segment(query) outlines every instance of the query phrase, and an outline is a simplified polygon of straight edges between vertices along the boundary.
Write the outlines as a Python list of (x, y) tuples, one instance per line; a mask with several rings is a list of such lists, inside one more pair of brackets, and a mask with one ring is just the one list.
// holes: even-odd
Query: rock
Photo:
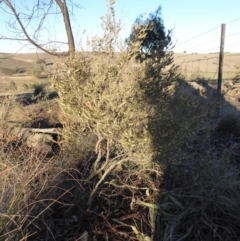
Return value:
[(36, 150), (47, 152), (47, 153), (52, 151), (51, 143), (53, 140), (52, 141), (52, 136), (50, 134), (36, 133), (31, 133), (27, 138), (26, 142), (27, 146)]

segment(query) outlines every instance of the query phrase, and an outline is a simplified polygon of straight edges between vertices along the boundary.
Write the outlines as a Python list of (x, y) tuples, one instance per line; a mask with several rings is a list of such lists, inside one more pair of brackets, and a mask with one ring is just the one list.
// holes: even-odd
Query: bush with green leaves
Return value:
[[(109, 1), (108, 13), (102, 19), (103, 37), (95, 36), (90, 45), (92, 52), (78, 52), (56, 64), (60, 70), (49, 79), (53, 87), (57, 91), (59, 96), (58, 100), (61, 110), (59, 118), (64, 126), (62, 133), (62, 149), (66, 150), (78, 160), (87, 156), (90, 150), (95, 153), (92, 163), (86, 167), (84, 163), (77, 165), (83, 165), (82, 169), (87, 182), (92, 181), (93, 185), (90, 189), (87, 204), (88, 209), (97, 204), (95, 197), (102, 190), (102, 186), (113, 179), (115, 169), (124, 170), (117, 177), (115, 184), (119, 186), (121, 182), (127, 183), (137, 176), (142, 184), (154, 186), (160, 181), (158, 169), (152, 161), (157, 151), (153, 146), (153, 124), (157, 117), (156, 112), (163, 111), (156, 107), (164, 106), (172, 92), (171, 85), (178, 77), (175, 73), (177, 66), (171, 66), (164, 76), (162, 70), (172, 63), (172, 55), (166, 54), (159, 57), (159, 61), (152, 57), (140, 62), (136, 62), (136, 57), (141, 49), (143, 39), (139, 38), (133, 43), (131, 48), (123, 47), (119, 37), (121, 26), (119, 22), (115, 20), (115, 15), (113, 7), (114, 1)], [(125, 195), (122, 189), (113, 186), (112, 191), (118, 192), (120, 196)], [(153, 202), (156, 195), (156, 190), (147, 198)], [(143, 32), (148, 30), (148, 25), (142, 28)], [(141, 195), (142, 200), (145, 200), (145, 195)]]
[[(136, 60), (142, 62), (148, 60), (156, 63), (161, 62), (161, 66), (163, 67), (172, 63), (172, 53), (168, 52), (171, 46), (171, 40), (172, 30), (169, 30), (166, 32), (161, 15), (161, 8), (160, 5), (154, 13), (150, 13), (148, 18), (144, 19), (144, 15), (140, 15), (136, 20), (132, 28), (132, 31), (130, 35), (126, 40), (128, 46), (128, 50), (134, 54)], [(162, 61), (168, 61), (165, 63)]]
[(33, 87), (34, 88), (33, 93), (32, 100), (38, 101), (36, 100), (42, 100), (46, 95), (46, 86), (43, 84), (34, 84)]
[[(146, 44), (158, 41), (157, 37), (161, 37), (163, 33), (162, 22), (159, 16), (159, 8), (157, 11), (157, 16), (150, 14), (150, 19), (146, 19), (141, 27), (141, 31), (134, 33), (134, 41), (131, 37), (128, 42), (129, 47), (125, 50), (120, 47), (119, 33), (121, 28), (120, 24), (115, 20), (114, 11), (111, 3), (107, 14), (102, 19), (103, 37), (95, 37), (91, 44), (93, 53), (89, 54), (81, 52), (74, 55), (62, 62), (58, 64), (63, 74), (52, 77), (51, 82), (59, 94), (59, 101), (62, 108), (63, 123), (65, 124), (65, 130), (69, 128), (68, 132), (70, 136), (65, 135), (66, 141), (71, 147), (76, 142), (76, 138), (72, 138), (75, 132), (77, 136), (88, 132), (97, 137), (95, 151), (102, 140), (107, 140), (108, 144), (119, 148), (127, 153), (140, 158), (139, 154), (143, 154), (143, 159), (150, 161), (152, 157), (151, 145), (152, 139), (149, 129), (149, 121), (154, 118), (155, 114), (156, 106), (166, 101), (167, 89), (177, 77), (175, 74), (177, 67), (173, 65), (164, 76), (162, 75), (163, 69), (172, 63), (172, 55), (168, 53), (164, 53), (170, 43), (170, 35), (167, 35), (168, 42), (165, 42), (166, 34), (163, 39), (165, 46), (163, 47), (156, 43), (153, 51), (148, 49), (153, 55), (137, 64), (135, 60)], [(151, 39), (151, 35), (148, 35), (150, 31), (156, 33), (155, 39)], [(151, 24), (153, 20), (151, 18), (153, 18), (158, 27), (155, 30), (155, 24)], [(144, 32), (144, 38), (139, 37)], [(117, 53), (116, 50), (122, 50)]]
[[(109, 1), (108, 13), (102, 18), (103, 37), (95, 36), (90, 44), (92, 52), (80, 52), (73, 54), (69, 57), (56, 63), (58, 70), (55, 75), (51, 76), (50, 81), (53, 87), (58, 93), (59, 97), (58, 102), (61, 108), (59, 119), (63, 125), (62, 136), (62, 150), (69, 150), (69, 160), (77, 159), (77, 164), (81, 171), (81, 179), (85, 180), (84, 189), (88, 190), (89, 196), (85, 197), (88, 209), (98, 205), (102, 196), (108, 206), (116, 195), (118, 200), (124, 200), (121, 205), (129, 208), (131, 198), (126, 197), (126, 189), (131, 193), (132, 183), (136, 183), (136, 176), (141, 187), (134, 184), (136, 189), (141, 188), (148, 191), (135, 194), (134, 198), (141, 200), (135, 206), (141, 209), (154, 206), (159, 192), (160, 173), (162, 159), (167, 158), (166, 153), (175, 153), (185, 137), (194, 133), (202, 124), (199, 117), (205, 114), (205, 109), (199, 111), (201, 105), (200, 101), (195, 103), (191, 95), (176, 93), (176, 88), (179, 84), (180, 75), (176, 74), (177, 66), (172, 65), (173, 59), (172, 53), (168, 51), (171, 43), (169, 33), (164, 35), (164, 48), (157, 37), (163, 33), (162, 22), (159, 16), (159, 8), (155, 15), (151, 14), (143, 23), (140, 30), (134, 32), (134, 38), (130, 38), (122, 49), (122, 44), (118, 37), (121, 26), (114, 16), (113, 1)], [(154, 215), (155, 209), (148, 208), (148, 212), (152, 219), (152, 230), (154, 230)], [(154, 48), (145, 49), (145, 44), (152, 41)], [(182, 205), (171, 205), (180, 211)], [(155, 37), (151, 38), (151, 32), (156, 33)], [(191, 117), (193, 113), (197, 113), (195, 117)], [(148, 193), (150, 186), (154, 188)], [(146, 56), (141, 54), (146, 50)], [(148, 234), (152, 232), (146, 228)], [(147, 225), (146, 219), (143, 226)], [(170, 202), (168, 197), (166, 202)], [(128, 221), (126, 225), (132, 223)]]

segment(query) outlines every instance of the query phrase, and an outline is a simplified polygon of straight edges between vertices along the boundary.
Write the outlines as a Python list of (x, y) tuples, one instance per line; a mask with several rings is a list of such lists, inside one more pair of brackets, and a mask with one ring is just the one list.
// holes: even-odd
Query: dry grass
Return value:
[[(15, 81), (18, 87), (18, 92), (26, 91), (26, 84), (30, 86), (30, 90), (33, 84), (37, 83), (37, 79), (27, 75), (23, 74), (16, 76), (9, 76), (9, 74), (4, 74), (4, 69), (10, 73), (14, 74), (16, 70), (25, 69), (33, 69), (33, 68), (37, 60), (43, 60), (47, 63), (59, 61), (46, 54), (42, 53), (29, 53), (27, 54), (0, 54), (0, 77), (1, 81), (0, 88), (0, 93), (4, 93), (6, 89), (8, 89), (10, 81)], [(175, 64), (180, 65), (179, 72), (184, 75), (187, 80), (194, 80), (198, 78), (213, 79), (213, 80), (217, 79), (218, 63), (219, 54), (186, 54), (174, 53)], [(240, 72), (240, 68), (239, 61), (240, 57), (238, 53), (234, 54), (230, 53), (226, 53), (224, 59), (223, 75), (223, 79), (229, 79), (233, 78), (236, 74)], [(43, 80), (44, 84), (47, 81)]]
[[(107, 237), (111, 239), (119, 232), (122, 237), (132, 239), (133, 234), (139, 236), (144, 235), (142, 232), (152, 233), (151, 228), (145, 215), (148, 208), (141, 204), (146, 203), (158, 192), (159, 180), (157, 177), (161, 175), (161, 170), (156, 166), (153, 171), (149, 170), (153, 177), (152, 181), (145, 179), (141, 172), (144, 174), (145, 170), (140, 169), (133, 163), (129, 160), (123, 167), (119, 166), (115, 168), (114, 162), (121, 164), (126, 157), (122, 156), (109, 157), (107, 168), (112, 171), (103, 182), (100, 189), (98, 187), (102, 180), (101, 170), (96, 169), (96, 165), (103, 161), (101, 157), (93, 154), (83, 159), (73, 160), (69, 160), (71, 153), (61, 153), (57, 156), (49, 158), (47, 154), (27, 147), (25, 143), (21, 143), (14, 139), (10, 140), (5, 138), (1, 140), (0, 158), (0, 165), (1, 177), (0, 181), (1, 189), (1, 201), (0, 220), (1, 224), (0, 235), (0, 240), (80, 240), (84, 232), (90, 236)], [(131, 207), (127, 213), (123, 210), (130, 208)], [(8, 100), (5, 100), (5, 109)], [(90, 204), (94, 208), (88, 208)], [(138, 204), (137, 200), (143, 202)], [(139, 228), (141, 223), (142, 229)], [(139, 175), (143, 177), (139, 179)], [(78, 164), (76, 167), (76, 160)]]
[[(42, 75), (45, 71), (45, 64), (40, 65), (35, 63), (39, 60), (48, 62), (52, 62), (53, 60), (51, 57), (45, 54), (0, 54), (0, 95), (9, 94), (13, 94), (31, 92), (34, 84), (44, 84), (48, 83), (47, 78), (46, 80), (46, 75)], [(11, 88), (11, 83), (15, 83), (16, 87), (15, 89)]]
[(240, 205), (239, 198), (239, 158), (237, 154), (239, 151), (239, 141), (231, 137), (220, 134), (217, 128), (215, 134), (206, 136), (205, 134), (196, 137), (189, 143), (187, 143), (183, 149), (185, 151), (185, 155), (180, 164), (176, 166), (168, 166), (165, 172), (165, 181), (164, 188), (176, 198), (184, 207), (184, 211), (165, 225), (159, 222), (159, 240), (238, 240), (240, 236), (239, 229), (239, 216), (240, 212), (239, 205)]
[(1, 208), (0, 221), (1, 225), (0, 232), (0, 240), (28, 240), (28, 237), (32, 234), (28, 230), (33, 220), (38, 218), (39, 213), (34, 212), (34, 207), (40, 208), (41, 200), (41, 194), (45, 189), (49, 181), (52, 179), (51, 176), (54, 172), (52, 170), (52, 162), (50, 159), (48, 162), (44, 161), (44, 154), (42, 153), (35, 152), (23, 146), (19, 147), (17, 142), (5, 142), (1, 141), (1, 160), (0, 165), (1, 175), (1, 179), (0, 183), (1, 187)]
[[(239, 112), (233, 107), (223, 107), (218, 120), (218, 110), (223, 103), (214, 98), (214, 91), (210, 88), (203, 91), (197, 91), (181, 78), (165, 89), (167, 98), (162, 100), (158, 108), (154, 108), (154, 122), (149, 122), (151, 141), (151, 147), (154, 151), (154, 161), (147, 165), (143, 165), (151, 154), (140, 155), (137, 161), (132, 159), (120, 148), (116, 153), (116, 147), (104, 139), (99, 141), (95, 136), (78, 133), (77, 142), (68, 149), (50, 155), (39, 150), (34, 150), (21, 143), (14, 137), (21, 126), (42, 127), (53, 126), (63, 120), (57, 114), (61, 110), (56, 101), (44, 99), (24, 106), (13, 98), (6, 98), (1, 103), (1, 121), (19, 121), (19, 124), (1, 125), (2, 135), (0, 149), (0, 240), (40, 240), (44, 241), (61, 240), (156, 240), (168, 241), (185, 240), (238, 240), (240, 236), (239, 190), (240, 186), (239, 173), (240, 156), (239, 127)], [(136, 66), (130, 66), (122, 75), (136, 70)], [(100, 70), (97, 77), (101, 77)], [(74, 124), (71, 128), (77, 128)]]
[[(239, 160), (239, 139), (235, 132), (222, 132), (221, 126), (227, 126), (232, 123), (232, 119), (238, 120), (238, 112), (234, 109), (222, 111), (221, 119), (213, 124), (209, 121), (216, 118), (209, 108), (209, 101), (213, 107), (218, 105), (208, 99), (192, 94), (186, 95), (184, 84), (180, 84), (174, 97), (162, 115), (163, 121), (172, 117), (168, 128), (162, 129), (158, 133), (169, 135), (167, 139), (159, 139), (163, 151), (159, 157), (161, 161), (164, 157), (164, 170), (157, 162), (149, 169), (148, 178), (146, 174), (147, 169), (142, 169), (142, 165), (137, 166), (136, 162), (126, 161), (124, 165), (115, 165), (110, 164), (128, 157), (120, 156), (109, 157), (108, 166), (111, 170), (102, 182), (102, 171), (96, 171), (95, 164), (99, 157), (92, 153), (84, 158), (73, 155), (74, 150), (49, 157), (44, 153), (29, 148), (13, 139), (2, 140), (0, 153), (1, 191), (0, 240), (82, 240), (87, 236), (89, 240), (94, 238), (98, 240), (113, 240), (117, 237), (121, 240), (143, 240), (143, 236), (152, 233), (156, 224), (154, 240), (215, 240), (236, 240), (240, 237), (239, 230)], [(12, 114), (23, 111), (22, 107), (13, 100), (5, 99), (1, 119), (9, 120), (13, 118)], [(29, 106), (26, 110), (30, 119), (35, 120), (46, 115), (39, 110), (48, 102), (40, 102)], [(55, 105), (50, 105), (48, 110), (52, 110), (52, 122), (56, 113)], [(89, 199), (93, 208), (88, 209)], [(12, 108), (16, 108), (14, 112), (6, 111)], [(105, 163), (100, 157), (99, 163)], [(167, 115), (170, 108), (172, 115)], [(96, 188), (98, 183), (102, 184)]]
[[(109, 11), (103, 20), (109, 33), (102, 38), (95, 37), (93, 43), (97, 50), (92, 54), (78, 53), (60, 61), (58, 67), (61, 71), (52, 75), (50, 81), (60, 96), (52, 100), (46, 92), (43, 98), (36, 98), (45, 90), (36, 87), (28, 102), (12, 97), (1, 98), (0, 108), (0, 241), (20, 240), (29, 241), (74, 241), (100, 240), (136, 241), (153, 240), (166, 241), (193, 240), (200, 241), (211, 240), (218, 241), (240, 239), (240, 199), (239, 195), (240, 181), (240, 143), (239, 138), (240, 130), (238, 110), (216, 97), (214, 89), (205, 79), (197, 79), (195, 83), (190, 83), (176, 73), (177, 69), (172, 65), (164, 75), (162, 71), (171, 62), (172, 54), (160, 55), (161, 61), (150, 59), (143, 63), (135, 63), (130, 58), (129, 52), (114, 53), (112, 43), (118, 43), (116, 36), (119, 26), (114, 18), (113, 1), (110, 1)], [(43, 128), (58, 125), (65, 127), (60, 132), (58, 140), (58, 151), (45, 151), (40, 148), (32, 148), (16, 137), (22, 127)], [(37, 59), (46, 59), (45, 54), (36, 58), (31, 55), (18, 55), (15, 59), (20, 68), (32, 68)], [(12, 55), (2, 56), (2, 60), (11, 61)], [(210, 72), (217, 66), (213, 63), (207, 66)], [(4, 76), (7, 81), (18, 76)], [(197, 72), (204, 68), (198, 62)], [(191, 55), (192, 60), (201, 56)], [(221, 109), (224, 102), (228, 109)], [(186, 75), (190, 74), (185, 65)], [(138, 42), (135, 47), (140, 47)], [(229, 70), (234, 70), (230, 65)]]
[[(174, 53), (174, 59), (175, 63), (180, 66), (179, 72), (184, 75), (187, 80), (194, 80), (198, 78), (213, 79), (218, 79), (218, 71), (219, 55), (218, 53), (214, 54), (184, 54)], [(236, 74), (240, 72), (240, 65), (239, 63), (240, 57), (239, 53), (225, 53), (224, 58), (223, 75), (223, 79), (230, 79), (237, 75)]]

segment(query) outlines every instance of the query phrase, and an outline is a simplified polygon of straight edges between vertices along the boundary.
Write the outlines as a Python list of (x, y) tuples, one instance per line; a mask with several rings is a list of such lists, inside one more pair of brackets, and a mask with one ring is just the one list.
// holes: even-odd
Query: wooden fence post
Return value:
[(218, 92), (219, 96), (221, 96), (222, 82), (223, 63), (224, 54), (224, 50), (225, 34), (225, 28), (226, 26), (227, 25), (223, 24), (221, 26), (221, 36), (220, 49), (219, 60), (218, 77)]

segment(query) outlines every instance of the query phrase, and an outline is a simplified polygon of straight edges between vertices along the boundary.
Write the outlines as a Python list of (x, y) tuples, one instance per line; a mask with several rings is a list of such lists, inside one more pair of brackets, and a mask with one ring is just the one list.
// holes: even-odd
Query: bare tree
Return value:
[[(0, 39), (15, 40), (21, 42), (27, 42), (33, 45), (42, 51), (55, 56), (64, 55), (68, 55), (75, 52), (75, 44), (70, 18), (70, 13), (69, 8), (73, 8), (80, 7), (80, 5), (76, 4), (70, 0), (35, 0), (30, 3), (28, 1), (24, 1), (14, 0), (0, 0), (0, 11), (4, 12), (12, 16), (7, 23), (8, 30), (14, 33), (13, 37), (4, 36), (0, 34)], [(48, 16), (53, 15), (53, 14), (62, 16), (65, 28), (67, 38), (67, 42), (51, 41), (46, 42), (41, 39), (41, 35), (43, 31), (46, 31), (46, 27), (45, 23)], [(59, 53), (55, 51), (51, 51), (49, 48), (49, 44), (68, 45), (68, 51), (63, 53)], [(18, 4), (22, 6), (16, 5)]]

